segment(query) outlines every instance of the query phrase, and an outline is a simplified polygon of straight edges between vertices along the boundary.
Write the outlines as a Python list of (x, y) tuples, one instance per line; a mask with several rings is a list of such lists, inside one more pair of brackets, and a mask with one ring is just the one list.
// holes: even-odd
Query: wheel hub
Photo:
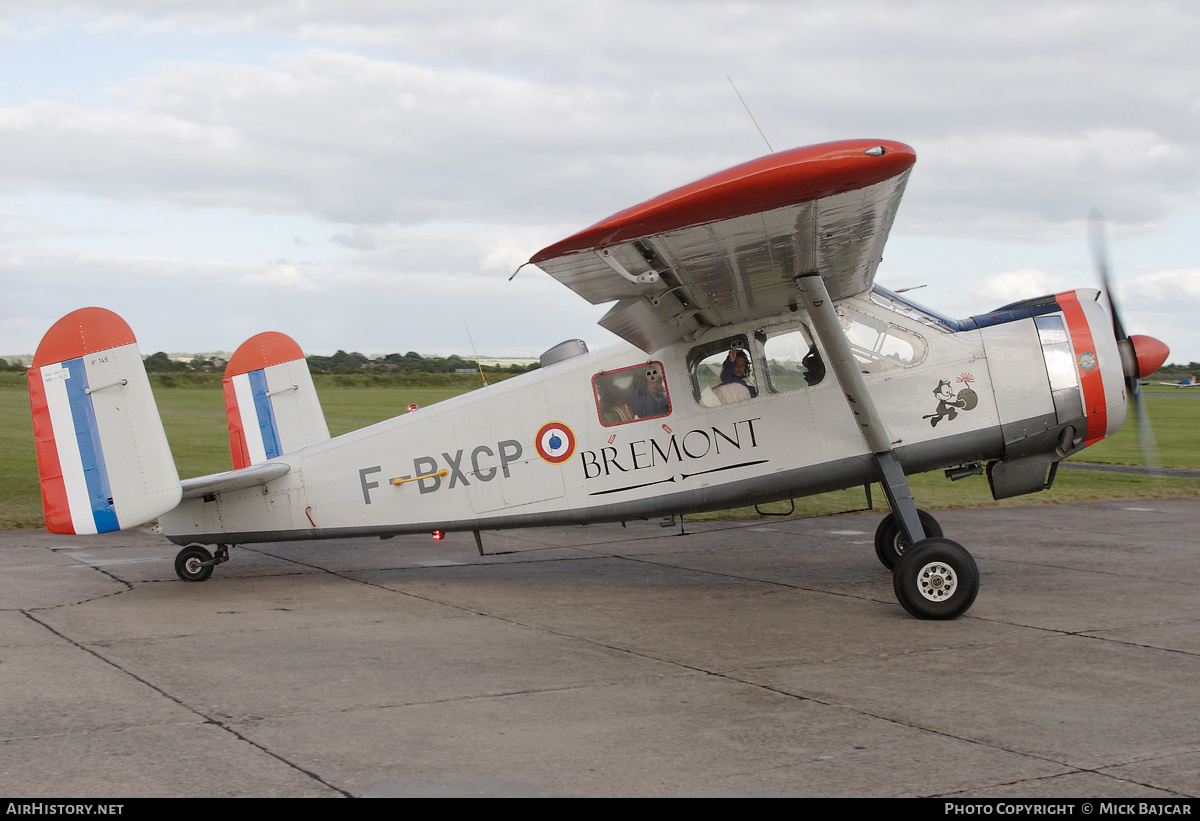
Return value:
[(919, 592), (925, 599), (935, 602), (945, 601), (953, 595), (958, 583), (954, 570), (944, 562), (931, 562), (922, 567), (917, 578)]

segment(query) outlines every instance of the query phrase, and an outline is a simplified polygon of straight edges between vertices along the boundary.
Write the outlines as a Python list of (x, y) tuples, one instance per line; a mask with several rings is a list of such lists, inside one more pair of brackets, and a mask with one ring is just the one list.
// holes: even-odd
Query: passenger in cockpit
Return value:
[(635, 390), (629, 404), (630, 409), (637, 418), (648, 418), (660, 416), (667, 414), (669, 410), (669, 400), (665, 391), (665, 384), (659, 368), (654, 364), (647, 367), (641, 383)]

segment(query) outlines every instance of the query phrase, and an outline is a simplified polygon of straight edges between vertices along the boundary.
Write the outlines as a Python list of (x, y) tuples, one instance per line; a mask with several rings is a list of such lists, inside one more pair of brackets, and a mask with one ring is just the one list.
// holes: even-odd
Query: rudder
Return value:
[(173, 509), (181, 499), (181, 486), (133, 332), (119, 316), (102, 308), (85, 308), (72, 312), (55, 323), (42, 339), (27, 375), (47, 530), (62, 534), (100, 533), (136, 527)]
[(235, 351), (226, 368), (223, 383), (232, 460), (234, 469), (247, 467), (331, 438), (303, 353), (294, 340), (280, 332), (265, 332), (250, 338)]

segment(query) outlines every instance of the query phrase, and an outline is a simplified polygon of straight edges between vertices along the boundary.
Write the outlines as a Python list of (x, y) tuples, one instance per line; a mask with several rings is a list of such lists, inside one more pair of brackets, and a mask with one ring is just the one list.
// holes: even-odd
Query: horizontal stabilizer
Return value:
[(328, 439), (330, 435), (302, 350), (290, 337), (278, 332), (265, 332), (252, 337), (239, 347), (228, 362), (223, 382), (232, 460), (235, 469), (256, 465), (276, 457)]
[(91, 534), (136, 527), (173, 509), (181, 499), (181, 486), (133, 332), (119, 316), (101, 308), (86, 308), (75, 311), (54, 324), (43, 339), (27, 373), (47, 530), (64, 534)]
[(206, 495), (243, 489), (263, 485), (270, 481), (286, 474), (290, 471), (290, 465), (283, 462), (273, 462), (220, 473), (182, 480), (183, 499), (201, 498)]

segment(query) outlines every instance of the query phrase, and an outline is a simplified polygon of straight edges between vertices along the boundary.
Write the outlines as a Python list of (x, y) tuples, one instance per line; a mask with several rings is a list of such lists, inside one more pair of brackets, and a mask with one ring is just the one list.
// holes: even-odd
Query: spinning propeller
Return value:
[(1149, 376), (1161, 366), (1169, 354), (1169, 347), (1153, 337), (1142, 335), (1127, 336), (1119, 314), (1116, 297), (1110, 282), (1105, 224), (1103, 216), (1097, 209), (1092, 209), (1089, 219), (1089, 235), (1092, 253), (1103, 289), (1107, 297), (1113, 322), (1114, 333), (1120, 354), (1126, 383), (1126, 394), (1132, 404), (1139, 432), (1139, 442), (1144, 460), (1152, 466), (1157, 464), (1157, 450), (1141, 393), (1139, 379)]

